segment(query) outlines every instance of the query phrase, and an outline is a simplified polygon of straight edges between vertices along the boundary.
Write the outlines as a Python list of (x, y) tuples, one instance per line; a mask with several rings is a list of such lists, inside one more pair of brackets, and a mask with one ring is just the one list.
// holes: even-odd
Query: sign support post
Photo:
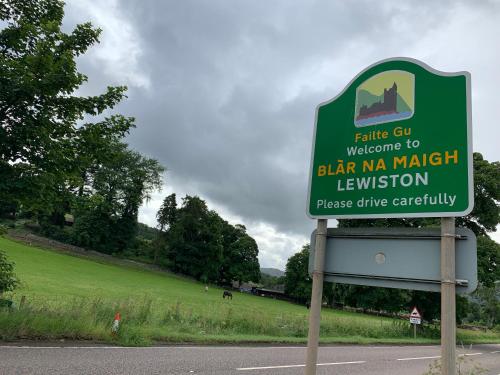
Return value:
[(413, 324), (414, 335), (414, 339), (416, 339), (416, 330), (417, 324), (421, 324), (421, 319), (422, 317), (418, 310), (416, 306), (412, 309), (412, 310), (410, 314), (410, 323)]
[(305, 375), (316, 375), (317, 359), (320, 328), (320, 319), (322, 300), (322, 294), (324, 274), (324, 266), (327, 230), (327, 219), (318, 219), (317, 226), (315, 249), (315, 257), (313, 273), (313, 279), (311, 299), (309, 318), (308, 340), (306, 364), (305, 371)]
[(456, 315), (455, 280), (455, 217), (442, 217), (441, 220), (441, 284), (441, 343), (442, 375), (456, 375)]

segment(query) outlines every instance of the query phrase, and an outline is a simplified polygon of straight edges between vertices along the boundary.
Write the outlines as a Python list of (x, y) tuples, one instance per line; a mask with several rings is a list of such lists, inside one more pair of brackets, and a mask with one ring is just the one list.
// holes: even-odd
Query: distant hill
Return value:
[(275, 268), (260, 268), (261, 273), (269, 275), (275, 277), (279, 277), (284, 276), (285, 272)]
[(156, 228), (154, 228), (142, 223), (138, 223), (137, 232), (137, 236), (142, 238), (146, 240), (154, 240), (158, 238), (160, 231)]

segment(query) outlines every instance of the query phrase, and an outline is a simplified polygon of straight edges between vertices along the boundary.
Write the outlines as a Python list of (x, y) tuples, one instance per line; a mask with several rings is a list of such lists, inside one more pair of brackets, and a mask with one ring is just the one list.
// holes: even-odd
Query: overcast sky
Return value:
[(472, 76), (472, 95), (474, 150), (482, 153), (490, 161), (499, 160), (500, 151), (498, 109), (500, 86), (500, 1), (336, 1), (176, 0), (67, 0), (65, 28), (88, 21), (103, 29), (101, 43), (79, 59), (79, 69), (89, 77), (89, 83), (80, 91), (85, 94), (99, 94), (108, 85), (128, 85), (128, 97), (115, 111), (136, 118), (137, 127), (128, 138), (131, 147), (160, 161), (167, 169), (164, 190), (141, 208), (139, 220), (152, 226), (156, 224), (155, 215), (164, 197), (174, 191), (179, 198), (187, 194), (200, 196), (227, 221), (244, 224), (259, 245), (261, 266), (284, 269), (287, 259), (307, 242), (316, 223), (306, 216), (306, 198), (315, 108), (318, 104), (336, 96), (355, 75), (374, 62), (390, 57), (403, 56), (419, 59), (436, 69), (449, 72), (468, 70)]

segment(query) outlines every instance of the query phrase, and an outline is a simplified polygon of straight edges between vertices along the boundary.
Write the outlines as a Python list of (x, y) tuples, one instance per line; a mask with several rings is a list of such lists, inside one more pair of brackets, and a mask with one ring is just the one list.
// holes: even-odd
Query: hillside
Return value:
[(266, 274), (270, 276), (277, 277), (281, 277), (285, 275), (285, 272), (281, 270), (274, 268), (260, 268), (261, 273)]
[[(308, 310), (302, 306), (234, 291), (232, 300), (222, 299), (222, 289), (212, 286), (206, 292), (204, 285), (189, 279), (168, 273), (115, 264), (109, 259), (90, 259), (26, 245), (0, 237), (0, 247), (16, 265), (16, 272), (22, 283), (21, 287), (11, 296), (19, 308), (12, 311), (0, 310), (0, 339), (34, 338), (69, 338), (116, 342), (127, 345), (146, 345), (154, 341), (171, 342), (306, 342)], [(414, 342), (409, 324), (404, 321), (347, 312), (324, 309), (322, 316), (322, 342)], [(492, 341), (500, 339), (492, 333), (467, 332), (461, 334), (464, 341)], [(122, 323), (118, 336), (111, 335), (111, 325), (116, 312), (121, 312)], [(417, 342), (434, 342), (439, 337), (435, 328), (429, 327), (421, 333), (426, 337)]]

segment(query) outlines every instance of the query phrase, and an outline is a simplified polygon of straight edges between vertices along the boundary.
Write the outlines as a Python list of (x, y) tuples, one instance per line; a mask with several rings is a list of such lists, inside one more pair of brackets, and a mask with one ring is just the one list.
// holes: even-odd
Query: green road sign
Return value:
[(308, 205), (307, 213), (312, 218), (366, 218), (389, 217), (464, 216), (473, 209), (471, 112), (470, 97), (470, 76), (469, 72), (449, 73), (439, 72), (419, 61), (406, 58), (383, 60), (362, 71), (336, 98), (317, 106), (309, 184)]

